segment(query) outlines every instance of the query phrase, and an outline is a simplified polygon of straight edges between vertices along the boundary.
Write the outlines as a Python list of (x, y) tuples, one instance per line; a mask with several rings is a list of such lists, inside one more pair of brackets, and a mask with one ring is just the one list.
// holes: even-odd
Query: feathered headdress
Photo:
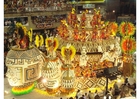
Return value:
[(36, 35), (35, 38), (35, 45), (38, 47), (43, 45), (44, 43), (44, 39), (42, 35)]
[(59, 44), (57, 38), (49, 37), (51, 38), (46, 38), (45, 42), (47, 50), (51, 49), (50, 48), (50, 47), (54, 47), (53, 51), (56, 51), (57, 47), (58, 49)]
[(65, 47), (62, 47), (61, 50), (61, 54), (65, 59), (69, 54), (71, 61), (73, 59), (76, 53), (76, 49), (74, 48), (75, 47), (69, 44)]
[(133, 54), (135, 52), (136, 48), (136, 42), (134, 38), (127, 36), (123, 38), (121, 42), (121, 46), (123, 53), (128, 54)]
[(112, 35), (115, 36), (116, 36), (116, 34), (118, 31), (118, 24), (115, 22), (111, 22), (110, 25), (109, 29), (110, 27), (111, 29)]
[(120, 34), (123, 36), (131, 36), (135, 33), (135, 29), (136, 29), (134, 25), (135, 24), (133, 24), (130, 22), (121, 22), (120, 26), (119, 27)]

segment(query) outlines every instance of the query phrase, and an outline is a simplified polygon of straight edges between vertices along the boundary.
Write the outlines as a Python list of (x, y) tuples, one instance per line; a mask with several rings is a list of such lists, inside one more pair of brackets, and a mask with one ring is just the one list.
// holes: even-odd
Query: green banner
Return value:
[(82, 0), (80, 1), (78, 2), (80, 3), (104, 3), (105, 0)]

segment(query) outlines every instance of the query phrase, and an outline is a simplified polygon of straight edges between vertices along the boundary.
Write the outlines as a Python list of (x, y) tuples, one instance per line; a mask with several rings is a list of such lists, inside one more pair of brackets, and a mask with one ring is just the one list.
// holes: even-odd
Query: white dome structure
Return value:
[(42, 55), (39, 50), (35, 47), (32, 48), (28, 50), (17, 50), (11, 49), (8, 53), (6, 57), (6, 65), (8, 68), (7, 74), (6, 74), (8, 78), (8, 80), (11, 86), (20, 86), (25, 84), (26, 83), (33, 82), (40, 78), (41, 76), (41, 71), (43, 64), (44, 57)]

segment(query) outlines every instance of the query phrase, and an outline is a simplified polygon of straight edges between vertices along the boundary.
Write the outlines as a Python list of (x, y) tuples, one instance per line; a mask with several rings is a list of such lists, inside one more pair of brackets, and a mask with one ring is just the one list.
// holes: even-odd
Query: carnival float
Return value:
[[(75, 47), (76, 51), (76, 54), (72, 62), (74, 68), (76, 81), (75, 79), (75, 89), (78, 90), (93, 88), (101, 88), (101, 91), (104, 86), (106, 86), (106, 81), (104, 73), (99, 79), (98, 74), (99, 74), (103, 72), (105, 68), (110, 68), (117, 67), (116, 74), (118, 73), (115, 78), (116, 80), (118, 75), (122, 75), (124, 78), (132, 76), (135, 72), (135, 66), (132, 59), (133, 55), (136, 50), (136, 42), (134, 37), (133, 36), (135, 32), (135, 25), (130, 22), (121, 22), (123, 23), (119, 24), (116, 22), (105, 21), (101, 20), (102, 15), (101, 14), (99, 10), (95, 9), (93, 14), (88, 14), (86, 10), (81, 13), (83, 14), (77, 14), (74, 8), (73, 8), (71, 12), (68, 14), (67, 19), (61, 20), (60, 27), (59, 25), (57, 29), (58, 31), (58, 35), (57, 37), (59, 41), (60, 46), (57, 48), (59, 49), (68, 44), (70, 44)], [(110, 84), (114, 82), (111, 78), (109, 81)]]
[[(28, 31), (23, 28), (26, 28), (20, 25), (24, 31), (24, 36), (26, 32), (27, 32), (26, 36), (28, 39), (24, 37), (24, 41), (22, 39), (18, 40), (17, 46), (12, 47), (8, 53), (6, 59), (6, 65), (8, 69), (7, 75), (10, 85), (13, 86), (12, 92), (19, 94), (22, 88), (26, 89), (27, 87), (31, 89), (34, 86), (37, 92), (48, 95), (56, 95), (56, 93), (63, 94), (68, 94), (73, 92), (77, 90), (85, 90), (83, 89), (91, 90), (92, 88), (100, 90), (104, 90), (106, 85), (106, 79), (104, 74), (99, 76), (100, 73), (103, 73), (105, 68), (117, 67), (117, 71), (122, 72), (118, 75), (122, 75), (122, 77), (127, 77), (132, 76), (135, 72), (135, 65), (136, 65), (133, 61), (133, 55), (136, 49), (136, 41), (133, 36), (135, 32), (135, 26), (130, 22), (122, 22), (119, 26), (116, 22), (102, 21), (101, 18), (101, 14), (99, 10), (94, 9), (93, 15), (87, 13), (87, 10), (80, 14), (76, 14), (74, 7), (71, 12), (67, 15), (67, 19), (63, 19), (60, 24), (57, 28), (57, 33), (56, 37), (47, 37), (44, 41), (42, 35), (36, 35), (34, 47), (31, 46), (32, 38), (31, 34), (32, 30)], [(45, 43), (45, 48), (48, 53), (44, 55), (40, 50), (39, 52), (39, 47), (43, 46)], [(114, 84), (114, 80), (110, 79), (108, 82), (110, 86)], [(22, 31), (18, 31), (19, 34)], [(28, 41), (28, 43), (23, 42)], [(36, 83), (35, 87), (34, 82)]]

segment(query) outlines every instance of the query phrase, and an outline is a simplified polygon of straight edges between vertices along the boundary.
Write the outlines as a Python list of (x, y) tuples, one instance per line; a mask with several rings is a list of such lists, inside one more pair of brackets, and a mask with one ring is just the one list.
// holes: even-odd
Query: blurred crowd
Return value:
[[(43, 16), (31, 16), (31, 20), (33, 24), (35, 24), (37, 28), (44, 28), (42, 29), (47, 28), (48, 28), (48, 26), (52, 27), (53, 24), (57, 22), (60, 22), (60, 20), (65, 19), (66, 19), (66, 14), (62, 14), (64, 15), (57, 15)], [(12, 26), (16, 24), (18, 22), (22, 23), (23, 25), (28, 26), (29, 25), (28, 21), (28, 17), (18, 17), (14, 18), (10, 17), (12, 18), (4, 18), (4, 26)]]
[(9, 0), (4, 0), (4, 10), (5, 14), (7, 11), (7, 13), (12, 12), (27, 12), (42, 11), (51, 11), (64, 10), (70, 8), (71, 8), (71, 4), (69, 4), (68, 5), (67, 0), (15, 0), (7, 1)]
[(61, 22), (59, 21), (66, 18), (66, 14), (63, 15), (58, 15), (44, 16), (33, 16), (31, 17), (32, 23), (36, 25), (37, 28), (45, 28), (52, 27), (54, 23), (59, 22)]
[(22, 23), (22, 24), (27, 26), (28, 24), (28, 17), (17, 17), (15, 18), (4, 18), (4, 26), (10, 26), (14, 25), (18, 22)]
[(66, 14), (62, 15), (57, 15), (43, 16), (33, 16), (31, 17), (32, 21), (35, 25), (37, 23), (50, 22), (60, 22), (61, 20), (66, 18)]

